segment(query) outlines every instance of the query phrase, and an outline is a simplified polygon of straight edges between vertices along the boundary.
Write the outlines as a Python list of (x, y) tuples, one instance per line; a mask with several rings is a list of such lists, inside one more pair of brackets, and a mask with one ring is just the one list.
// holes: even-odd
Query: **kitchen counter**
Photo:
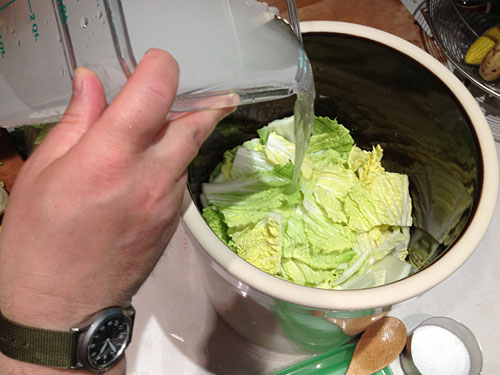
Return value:
[[(412, 15), (402, 4), (400, 0), (296, 0), (298, 15), (300, 21), (321, 20), (331, 20), (356, 23), (386, 31), (399, 36), (421, 47), (423, 46), (420, 30)], [(282, 0), (267, 0), (266, 2), (270, 5), (278, 8), (284, 18), (289, 18), (286, 9), (286, 1)]]

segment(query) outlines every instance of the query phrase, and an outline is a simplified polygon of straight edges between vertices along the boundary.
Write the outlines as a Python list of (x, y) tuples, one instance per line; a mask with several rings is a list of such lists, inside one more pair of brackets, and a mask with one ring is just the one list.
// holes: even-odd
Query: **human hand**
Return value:
[(190, 113), (171, 120), (165, 120), (174, 99), (177, 86), (178, 68), (173, 58), (158, 49), (147, 53), (126, 85), (112, 103), (107, 107), (103, 88), (95, 74), (85, 69), (77, 69), (74, 76), (74, 95), (67, 112), (25, 164), (17, 177), (2, 225), (0, 240), (0, 312), (9, 319), (29, 326), (66, 330), (79, 324), (100, 309), (115, 305), (126, 305), (152, 270), (176, 228), (178, 213), (186, 183), (186, 169), (204, 140), (219, 120), (230, 112), (233, 108)]

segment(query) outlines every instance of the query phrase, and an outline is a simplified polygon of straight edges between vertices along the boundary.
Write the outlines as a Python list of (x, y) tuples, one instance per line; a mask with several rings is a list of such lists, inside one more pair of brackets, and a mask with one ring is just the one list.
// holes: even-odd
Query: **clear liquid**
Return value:
[(55, 38), (59, 33), (55, 15), (49, 2), (41, 0), (0, 2), (0, 127), (12, 127), (22, 125), (34, 124), (58, 119), (65, 109), (71, 96), (71, 81), (62, 46)]
[[(154, 47), (168, 51), (179, 62), (180, 70), (178, 97), (184, 98), (196, 95), (207, 95), (228, 92), (235, 92), (240, 96), (242, 104), (275, 99), (291, 95), (300, 91), (303, 80), (306, 55), (302, 51), (300, 43), (291, 27), (276, 15), (272, 8), (256, 0), (142, 0), (121, 0), (132, 47), (136, 60), (140, 59), (149, 48)], [(174, 110), (183, 110), (174, 106)], [(186, 110), (198, 109), (194, 107)]]
[[(70, 0), (60, 1), (35, 0), (21, 1), (4, 2), (0, 7), (0, 127), (12, 127), (58, 121), (69, 103), (72, 95), (72, 71), (75, 66), (89, 67), (98, 74), (103, 84), (108, 101), (112, 100), (126, 81), (126, 77), (117, 58), (109, 26), (105, 20), (103, 0), (85, 1)], [(64, 15), (65, 32), (60, 26)], [(58, 6), (65, 7), (63, 12)]]
[[(300, 83), (300, 88), (297, 92), (297, 97), (294, 106), (294, 134), (295, 146), (294, 165), (293, 178), (287, 189), (288, 193), (292, 193), (296, 191), (298, 187), (301, 169), (309, 144), (314, 118), (314, 109), (315, 93), (314, 78), (312, 72), (312, 68), (307, 57), (304, 57), (304, 66), (302, 79)], [(306, 56), (305, 51), (302, 50), (303, 55)]]
[(291, 191), (295, 191), (297, 188), (302, 164), (309, 145), (310, 135), (314, 118), (314, 110), (315, 90), (314, 81), (310, 64), (307, 61), (307, 72), (305, 80), (304, 89), (298, 92), (296, 101), (294, 107), (294, 123), (295, 149), (295, 157), (293, 178), (290, 188)]
[[(242, 104), (275, 99), (301, 92), (305, 56), (294, 32), (289, 25), (277, 17), (272, 8), (255, 0), (121, 0), (124, 16), (135, 60), (139, 60), (149, 48), (161, 48), (171, 53), (180, 64), (180, 78), (178, 96), (201, 95), (201, 107), (178, 106), (174, 103), (173, 111), (185, 111), (218, 107), (228, 101), (204, 101), (203, 97), (233, 92), (241, 97)], [(85, 66), (95, 70), (103, 83), (109, 102), (127, 80), (116, 54), (109, 26), (115, 22), (105, 22), (102, 0), (86, 1), (66, 0), (64, 17), (68, 38), (62, 36), (58, 25), (61, 9), (56, 8), (62, 3), (54, 1), (52, 7), (42, 0), (33, 0), (29, 2), (13, 1), (0, 6), (0, 126), (13, 126), (57, 120), (68, 104), (71, 96), (71, 74), (73, 66)], [(125, 51), (123, 44), (119, 51)], [(114, 4), (119, 0), (109, 0)]]

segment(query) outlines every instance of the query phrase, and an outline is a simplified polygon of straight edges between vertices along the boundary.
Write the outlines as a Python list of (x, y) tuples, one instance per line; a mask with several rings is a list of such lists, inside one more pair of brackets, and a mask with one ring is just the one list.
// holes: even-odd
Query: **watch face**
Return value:
[(116, 315), (109, 317), (100, 324), (94, 332), (88, 344), (88, 363), (94, 368), (100, 369), (108, 366), (118, 359), (125, 349), (128, 339), (130, 331), (129, 323), (125, 317), (121, 315)]

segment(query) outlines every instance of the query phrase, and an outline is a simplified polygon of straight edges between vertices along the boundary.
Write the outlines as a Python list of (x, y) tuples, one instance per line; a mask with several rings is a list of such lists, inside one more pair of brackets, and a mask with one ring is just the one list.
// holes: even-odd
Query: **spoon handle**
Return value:
[(352, 361), (351, 362), (349, 366), (345, 375), (371, 375), (364, 369), (359, 367), (356, 362)]
[(352, 358), (347, 371), (345, 375), (369, 375), (375, 373), (391, 363), (402, 351), (406, 342), (407, 334), (404, 324), (398, 319), (394, 317), (386, 316), (371, 324), (364, 332), (356, 345)]

